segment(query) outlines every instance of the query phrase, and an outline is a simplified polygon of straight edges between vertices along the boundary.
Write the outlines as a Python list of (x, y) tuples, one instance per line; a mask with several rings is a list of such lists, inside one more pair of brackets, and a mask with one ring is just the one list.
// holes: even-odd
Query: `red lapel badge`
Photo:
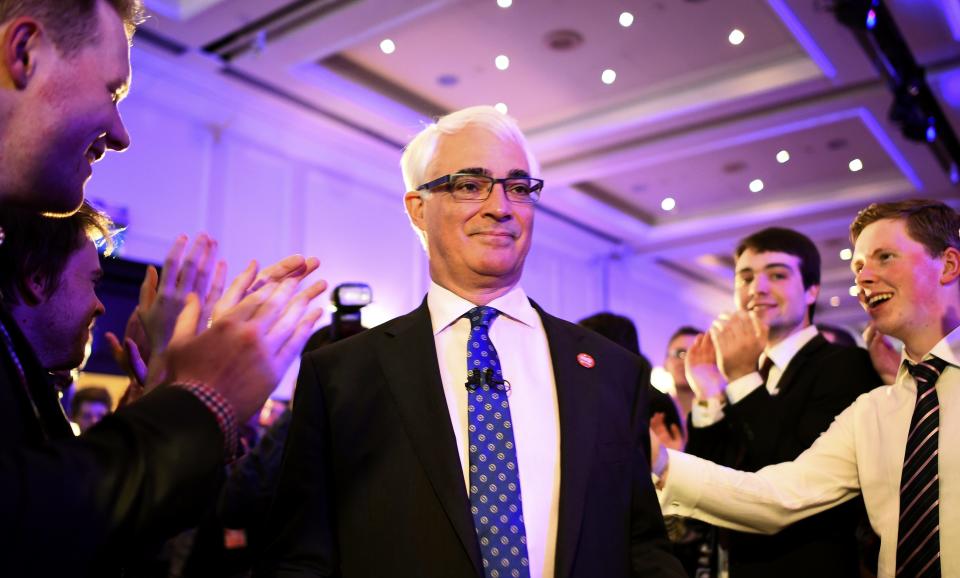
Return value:
[(590, 355), (586, 353), (581, 353), (577, 355), (577, 360), (580, 365), (584, 367), (589, 369), (594, 367), (596, 363), (594, 358)]

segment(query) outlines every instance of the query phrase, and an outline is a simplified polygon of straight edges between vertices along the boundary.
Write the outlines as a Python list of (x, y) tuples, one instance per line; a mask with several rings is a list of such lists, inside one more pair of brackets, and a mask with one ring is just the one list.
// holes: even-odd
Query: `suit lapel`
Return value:
[(420, 307), (395, 323), (385, 331), (385, 339), (379, 349), (379, 357), (385, 372), (386, 381), (396, 403), (406, 431), (437, 496), (471, 560), (478, 575), (482, 576), (479, 548), (470, 511), (455, 437), (444, 395), (428, 307), (425, 300)]
[(795, 383), (797, 374), (817, 351), (822, 347), (828, 343), (822, 335), (818, 334), (801, 348), (793, 358), (789, 362), (777, 384), (778, 396), (784, 395)]
[(560, 320), (544, 312), (537, 304), (533, 303), (541, 318), (549, 345), (557, 390), (560, 430), (561, 485), (559, 501), (558, 528), (556, 548), (556, 577), (563, 578), (570, 576), (578, 543), (585, 502), (585, 495), (593, 458), (598, 421), (596, 398), (592, 371), (578, 364), (577, 357), (579, 353), (592, 353), (579, 350), (578, 345), (582, 337), (574, 334), (564, 328)]

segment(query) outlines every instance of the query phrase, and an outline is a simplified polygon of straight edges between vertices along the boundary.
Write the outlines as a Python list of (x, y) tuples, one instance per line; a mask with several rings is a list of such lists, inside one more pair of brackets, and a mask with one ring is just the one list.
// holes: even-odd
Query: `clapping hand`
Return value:
[(696, 396), (700, 400), (723, 396), (726, 387), (727, 381), (718, 366), (716, 353), (711, 333), (698, 334), (688, 349), (684, 360), (684, 364), (687, 381)]
[(878, 331), (872, 321), (864, 331), (862, 336), (866, 344), (873, 366), (882, 379), (884, 384), (893, 384), (896, 380), (901, 361), (901, 355), (894, 347), (887, 337)]
[(769, 327), (756, 316), (745, 311), (738, 311), (732, 314), (722, 314), (711, 325), (710, 333), (717, 352), (717, 365), (728, 382), (757, 371), (759, 364), (759, 359), (765, 348), (768, 340)]
[(214, 309), (213, 321), (204, 332), (200, 304), (195, 295), (188, 296), (187, 304), (177, 321), (169, 347), (165, 354), (164, 370), (169, 382), (200, 382), (216, 390), (228, 400), (241, 421), (253, 414), (265, 401), (289, 365), (300, 353), (323, 311), (314, 303), (328, 284), (321, 280), (297, 291), (302, 279), (320, 265), (316, 258), (296, 257), (286, 259), (263, 271), (264, 275), (257, 277), (255, 264), (251, 264), (234, 282)]
[(207, 318), (223, 292), (226, 270), (225, 262), (216, 260), (217, 242), (204, 233), (197, 237), (189, 251), (187, 251), (188, 238), (185, 234), (178, 237), (165, 258), (162, 274), (158, 274), (156, 267), (148, 266), (140, 291), (139, 302), (128, 321), (122, 343), (115, 334), (109, 332), (105, 335), (115, 359), (131, 378), (131, 383), (122, 399), (122, 405), (136, 400), (148, 390), (148, 369), (151, 359), (165, 350), (171, 338), (174, 325), (186, 302), (187, 294), (198, 294), (203, 317)]

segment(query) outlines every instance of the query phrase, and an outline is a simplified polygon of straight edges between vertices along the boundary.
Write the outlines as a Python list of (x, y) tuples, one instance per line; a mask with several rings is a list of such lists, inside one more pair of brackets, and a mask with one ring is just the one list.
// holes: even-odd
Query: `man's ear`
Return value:
[(941, 258), (943, 265), (940, 280), (941, 284), (946, 285), (953, 283), (960, 277), (960, 250), (949, 246), (944, 252)]
[(419, 192), (410, 191), (405, 194), (404, 201), (407, 213), (411, 221), (418, 230), (425, 231), (426, 227), (424, 217), (425, 201)]
[(807, 289), (805, 291), (805, 299), (807, 306), (811, 305), (816, 302), (819, 295), (821, 289), (820, 285), (812, 285)]
[(0, 53), (3, 65), (13, 85), (20, 90), (24, 89), (35, 72), (37, 55), (44, 33), (42, 26), (35, 19), (28, 17), (21, 17), (12, 21), (7, 27), (3, 35)]
[(34, 306), (43, 303), (47, 298), (46, 289), (46, 285), (43, 278), (40, 274), (35, 272), (27, 277), (20, 285), (20, 296), (26, 305)]

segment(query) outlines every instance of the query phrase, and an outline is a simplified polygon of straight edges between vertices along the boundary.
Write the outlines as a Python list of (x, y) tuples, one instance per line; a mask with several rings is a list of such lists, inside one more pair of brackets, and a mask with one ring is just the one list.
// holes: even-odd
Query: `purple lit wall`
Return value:
[[(129, 228), (121, 255), (132, 259), (160, 262), (175, 234), (207, 231), (219, 239), (221, 253), (235, 274), (253, 257), (265, 263), (294, 252), (320, 256), (322, 276), (333, 285), (351, 280), (370, 283), (376, 302), (364, 310), (364, 323), (372, 326), (414, 308), (429, 285), (425, 257), (403, 211), (397, 150), (369, 142), (297, 109), (239, 89), (216, 77), (186, 78), (150, 54), (134, 50), (134, 90), (121, 109), (134, 143), (129, 152), (111, 155), (97, 166), (87, 196), (126, 210)], [(661, 358), (667, 336), (682, 323), (706, 323), (715, 310), (709, 298), (684, 294), (677, 284), (662, 285), (643, 274), (643, 265), (608, 258), (616, 250), (606, 241), (539, 212), (534, 243), (523, 282), (528, 293), (548, 311), (573, 321), (606, 308), (630, 315), (640, 327), (644, 348), (656, 362)]]

